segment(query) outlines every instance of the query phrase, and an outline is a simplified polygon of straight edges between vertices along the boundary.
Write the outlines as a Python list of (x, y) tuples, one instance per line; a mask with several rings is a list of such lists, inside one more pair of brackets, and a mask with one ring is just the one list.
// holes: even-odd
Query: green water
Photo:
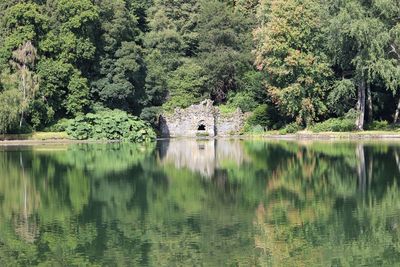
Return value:
[(217, 140), (208, 141), (177, 140), (159, 142), (155, 145), (146, 147), (127, 144), (68, 145), (21, 147), (0, 147), (0, 266), (276, 266), (400, 266), (400, 191), (398, 185), (400, 178), (400, 143), (377, 142), (373, 143), (261, 141)]

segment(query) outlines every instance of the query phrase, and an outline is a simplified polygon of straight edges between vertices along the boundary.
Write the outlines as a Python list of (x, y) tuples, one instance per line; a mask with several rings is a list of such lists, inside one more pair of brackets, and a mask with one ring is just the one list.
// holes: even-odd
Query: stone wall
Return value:
[(234, 163), (237, 166), (241, 166), (244, 162), (248, 162), (249, 158), (244, 149), (243, 144), (240, 140), (214, 139), (192, 139), (176, 140), (172, 139), (166, 141), (160, 142), (159, 159), (160, 162), (165, 165), (172, 165), (179, 169), (186, 168), (191, 171), (200, 174), (204, 177), (210, 178), (214, 176), (218, 170), (226, 168), (227, 161), (229, 166)]
[(243, 113), (240, 109), (236, 109), (235, 113), (229, 114), (222, 114), (219, 112), (216, 117), (216, 123), (217, 135), (222, 136), (226, 136), (238, 134), (242, 129), (244, 125), (245, 121), (245, 117)]
[(206, 100), (197, 105), (193, 105), (185, 109), (176, 109), (173, 114), (163, 114), (160, 118), (160, 123), (159, 127), (163, 137), (189, 137), (204, 136), (213, 137), (217, 135), (220, 136), (224, 136), (234, 134), (238, 134), (242, 128), (245, 122), (244, 115), (239, 108), (234, 114), (221, 114), (217, 107), (214, 107), (212, 100)]

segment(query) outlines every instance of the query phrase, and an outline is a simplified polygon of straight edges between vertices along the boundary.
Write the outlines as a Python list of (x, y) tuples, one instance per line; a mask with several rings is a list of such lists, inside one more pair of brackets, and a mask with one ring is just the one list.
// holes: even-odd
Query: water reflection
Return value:
[(127, 144), (44, 146), (17, 148), (0, 148), (0, 266), (48, 265), (53, 266), (84, 266), (89, 265), (112, 266), (297, 266), (392, 266), (400, 263), (400, 193), (398, 187), (400, 175), (400, 145), (387, 143), (276, 142), (228, 140), (173, 140), (160, 142), (153, 146), (139, 146)]
[(174, 167), (179, 169), (186, 168), (193, 172), (197, 172), (205, 177), (211, 178), (219, 169), (224, 168), (225, 163), (229, 162), (238, 166), (242, 165), (248, 157), (247, 156), (243, 146), (243, 142), (239, 140), (227, 140), (223, 139), (219, 140), (213, 139), (203, 139), (198, 140), (192, 139), (185, 139), (181, 140), (177, 139), (172, 139), (160, 143), (160, 155), (161, 163), (165, 165), (172, 164)]

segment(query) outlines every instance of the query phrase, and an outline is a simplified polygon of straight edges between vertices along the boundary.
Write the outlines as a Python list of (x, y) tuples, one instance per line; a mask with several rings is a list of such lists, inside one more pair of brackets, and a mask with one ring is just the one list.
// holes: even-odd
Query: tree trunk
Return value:
[(356, 122), (356, 126), (358, 130), (363, 130), (364, 128), (365, 115), (366, 97), (366, 83), (363, 77), (362, 80), (360, 82), (358, 90), (358, 99), (357, 106), (358, 116)]
[(26, 94), (26, 76), (27, 69), (26, 65), (23, 65), (21, 69), (22, 69), (21, 74), (22, 83), (23, 95), (23, 103), (21, 112), (21, 116), (19, 126), (20, 130), (22, 127), (22, 125), (24, 117), (25, 102), (27, 97)]
[(400, 113), (400, 97), (398, 103), (396, 110), (394, 118), (394, 124), (398, 123), (398, 121)]
[(358, 162), (357, 166), (358, 182), (359, 190), (363, 193), (365, 192), (366, 186), (367, 175), (366, 166), (366, 161), (365, 156), (364, 145), (362, 144), (358, 144), (356, 149), (356, 153)]
[(368, 113), (368, 122), (371, 123), (372, 123), (373, 119), (373, 111), (372, 98), (370, 84), (369, 82), (367, 85), (367, 97)]
[(400, 158), (398, 153), (396, 150), (395, 155), (396, 165), (397, 165), (399, 173), (400, 175)]
[(24, 116), (24, 112), (22, 109), (21, 114), (19, 125), (20, 130), (22, 127), (23, 120)]

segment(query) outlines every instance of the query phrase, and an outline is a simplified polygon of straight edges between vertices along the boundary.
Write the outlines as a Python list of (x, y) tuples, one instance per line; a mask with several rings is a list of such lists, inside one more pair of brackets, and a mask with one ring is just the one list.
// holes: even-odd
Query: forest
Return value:
[[(127, 128), (142, 128), (146, 125), (156, 127), (159, 114), (186, 107), (205, 99), (212, 99), (215, 104), (228, 111), (240, 108), (245, 112), (252, 112), (246, 129), (282, 129), (289, 133), (303, 128), (318, 131), (346, 131), (394, 127), (400, 118), (400, 2), (395, 0), (77, 0), (1, 0), (0, 5), (0, 133), (24, 133), (36, 131), (63, 131), (73, 121), (73, 131), (80, 131), (80, 138), (87, 137), (85, 130), (93, 120), (105, 124), (118, 120), (123, 121)], [(147, 129), (149, 136), (154, 136), (153, 130)], [(136, 140), (142, 137), (129, 137)]]

